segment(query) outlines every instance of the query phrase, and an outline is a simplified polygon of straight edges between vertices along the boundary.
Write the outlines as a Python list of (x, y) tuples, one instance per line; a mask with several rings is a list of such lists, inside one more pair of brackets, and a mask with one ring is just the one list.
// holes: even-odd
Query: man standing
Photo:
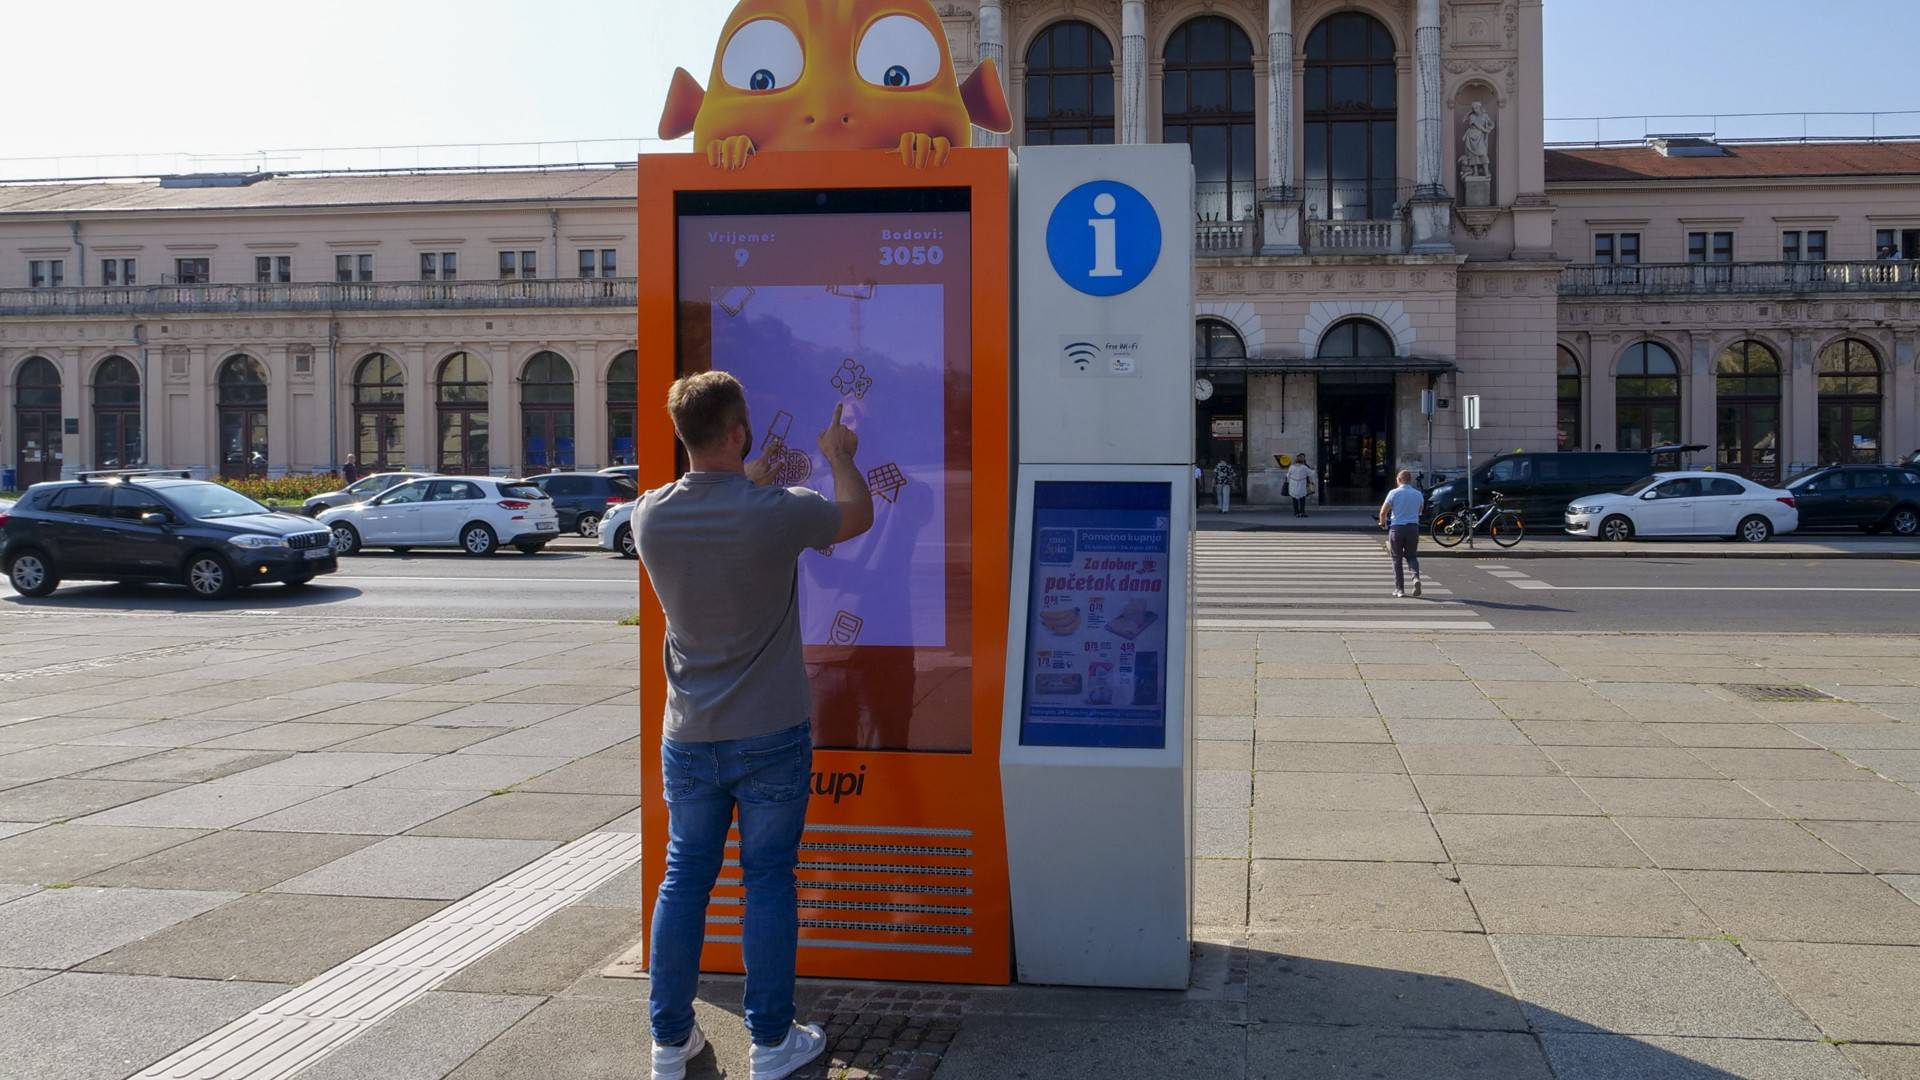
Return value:
[(1236, 477), (1235, 469), (1227, 459), (1221, 458), (1216, 464), (1213, 471), (1218, 512), (1228, 514), (1232, 490)]
[(1397, 474), (1395, 488), (1388, 493), (1379, 511), (1378, 521), (1388, 532), (1388, 547), (1393, 560), (1395, 584), (1392, 594), (1396, 599), (1404, 596), (1404, 564), (1413, 571), (1412, 595), (1418, 597), (1423, 593), (1417, 552), (1420, 517), (1425, 497), (1413, 484), (1411, 470), (1402, 469)]
[(738, 812), (740, 872), (746, 895), (743, 930), (745, 1020), (752, 1036), (751, 1080), (780, 1080), (819, 1056), (827, 1043), (818, 1025), (797, 1025), (793, 997), (798, 929), (795, 869), (808, 803), (811, 768), (811, 703), (798, 620), (797, 559), (807, 548), (822, 548), (860, 536), (874, 523), (871, 495), (855, 460), (857, 436), (843, 424), (840, 407), (817, 442), (835, 477), (833, 502), (810, 490), (770, 485), (781, 442), (770, 438), (758, 461), (746, 461), (753, 439), (743, 388), (729, 373), (709, 371), (679, 380), (668, 390), (668, 411), (691, 467), (677, 482), (643, 495), (632, 519), (639, 555), (665, 614), (666, 713), (662, 749), (663, 790), (669, 813), (667, 868), (655, 903), (649, 951), (653, 1079), (680, 1080), (706, 1043), (692, 1012), (710, 894), (725, 857), (728, 830)]

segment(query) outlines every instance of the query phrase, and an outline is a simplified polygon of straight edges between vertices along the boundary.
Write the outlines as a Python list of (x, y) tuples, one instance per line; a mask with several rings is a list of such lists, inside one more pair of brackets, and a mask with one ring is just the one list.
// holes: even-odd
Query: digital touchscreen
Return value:
[(1030, 746), (1161, 748), (1165, 742), (1169, 576), (1170, 487), (1164, 482), (1039, 481), (1034, 490), (1021, 743)]
[(833, 473), (816, 445), (837, 406), (860, 440), (857, 460), (874, 498), (875, 526), (861, 538), (803, 555), (799, 565), (800, 620), (814, 696), (816, 745), (826, 747), (959, 752), (970, 748), (970, 253), (965, 191), (807, 193), (767, 192), (682, 197), (678, 227), (679, 371), (718, 369), (737, 375), (746, 391), (757, 457), (774, 445), (777, 482), (834, 496)]

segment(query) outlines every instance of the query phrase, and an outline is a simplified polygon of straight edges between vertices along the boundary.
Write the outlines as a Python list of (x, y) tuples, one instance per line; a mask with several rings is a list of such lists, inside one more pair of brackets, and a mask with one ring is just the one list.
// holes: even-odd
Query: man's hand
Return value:
[(843, 404), (837, 404), (831, 425), (819, 435), (819, 448), (830, 464), (852, 463), (857, 452), (858, 436), (842, 422)]
[(763, 445), (762, 454), (757, 458), (746, 463), (743, 470), (750, 482), (756, 486), (766, 486), (774, 481), (776, 472), (773, 462), (784, 449), (783, 441), (776, 436), (770, 436)]

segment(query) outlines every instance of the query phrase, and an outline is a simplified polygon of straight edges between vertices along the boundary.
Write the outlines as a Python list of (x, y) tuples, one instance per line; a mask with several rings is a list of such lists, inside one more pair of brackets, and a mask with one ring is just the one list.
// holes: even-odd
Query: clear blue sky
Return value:
[[(727, 0), (332, 0), (322, 5), (206, 0), (185, 4), (114, 0), (59, 4), (11, 0), (1, 34), (14, 100), (0, 110), (0, 178), (190, 168), (175, 156), (133, 160), (134, 153), (236, 155), (197, 161), (199, 168), (303, 167), (315, 161), (246, 156), (260, 149), (630, 139), (653, 133), (671, 68), (684, 64), (704, 79)], [(1548, 117), (1809, 110), (1920, 110), (1909, 52), (1920, 36), (1920, 0), (1546, 0), (1547, 113)], [(607, 143), (422, 154), (427, 164), (625, 159), (635, 144)], [(328, 166), (413, 164), (409, 155), (334, 155)], [(1549, 138), (1592, 137), (1593, 125), (1549, 129)], [(1891, 122), (1920, 132), (1920, 114)]]

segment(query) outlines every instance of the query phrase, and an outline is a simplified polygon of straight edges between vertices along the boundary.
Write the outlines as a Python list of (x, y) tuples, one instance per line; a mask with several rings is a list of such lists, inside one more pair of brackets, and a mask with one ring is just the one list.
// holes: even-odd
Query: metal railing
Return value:
[(163, 285), (148, 286), (0, 289), (0, 316), (133, 315), (315, 311), (423, 310), (612, 307), (633, 307), (637, 298), (636, 279), (629, 278), (496, 281)]
[(1548, 118), (1544, 121), (1546, 147), (1645, 145), (1648, 139), (1683, 136), (1712, 139), (1721, 142), (1748, 142), (1894, 141), (1920, 138), (1920, 110), (1893, 111), (1683, 114)]
[[(1303, 184), (1293, 192), (1303, 218), (1300, 242), (1308, 252), (1334, 254), (1388, 254), (1406, 251), (1408, 239), (1406, 205), (1416, 188), (1412, 181), (1402, 178), (1376, 181), (1316, 181)], [(1262, 235), (1264, 181), (1196, 183), (1195, 210), (1195, 252), (1202, 257), (1248, 257), (1258, 252)]]
[(1577, 265), (1564, 268), (1558, 289), (1562, 296), (1596, 296), (1685, 294), (1802, 293), (1829, 291), (1903, 292), (1920, 291), (1920, 261), (1828, 261), (1647, 264), (1623, 266), (1611, 265)]
[(1405, 223), (1403, 217), (1385, 220), (1365, 220), (1341, 221), (1308, 219), (1305, 223), (1306, 231), (1304, 243), (1308, 251), (1332, 254), (1372, 254), (1397, 252), (1405, 250)]

